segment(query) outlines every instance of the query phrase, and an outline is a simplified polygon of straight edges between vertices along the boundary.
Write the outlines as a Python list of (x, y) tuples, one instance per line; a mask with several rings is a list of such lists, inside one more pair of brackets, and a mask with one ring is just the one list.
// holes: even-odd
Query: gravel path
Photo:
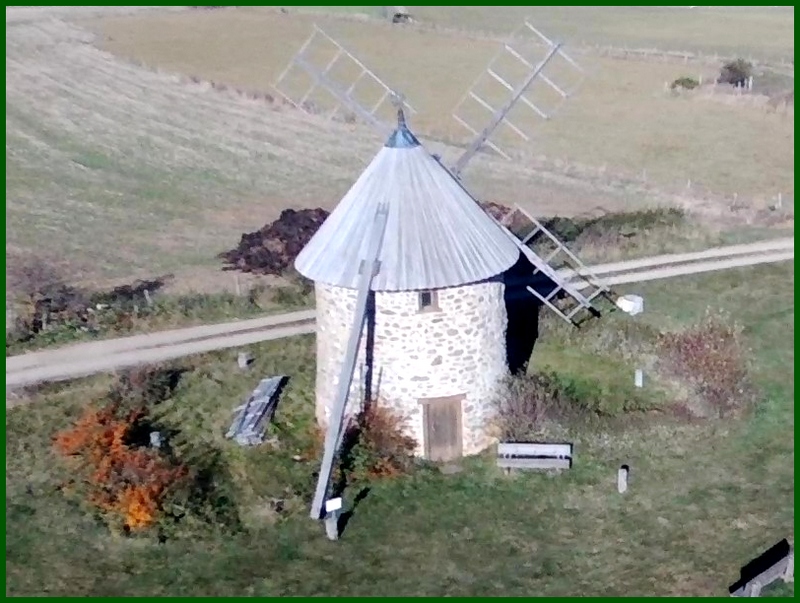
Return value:
[[(203, 326), (73, 345), (57, 349), (40, 351), (7, 358), (7, 389), (43, 382), (65, 380), (142, 364), (153, 363), (195, 354), (253, 344), (259, 342), (313, 333), (315, 329), (315, 310), (297, 312), (229, 323)], [(793, 260), (793, 238), (711, 249), (702, 252), (654, 257), (591, 267), (592, 272), (610, 285), (646, 281), (761, 264)]]

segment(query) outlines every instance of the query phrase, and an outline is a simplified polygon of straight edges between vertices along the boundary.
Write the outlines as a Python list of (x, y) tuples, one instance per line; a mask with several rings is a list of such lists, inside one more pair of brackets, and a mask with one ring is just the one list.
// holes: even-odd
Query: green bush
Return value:
[(678, 88), (689, 90), (696, 88), (700, 85), (699, 81), (693, 78), (689, 77), (682, 77), (673, 81), (669, 88), (674, 90)]
[(657, 228), (675, 227), (685, 223), (685, 212), (679, 208), (656, 208), (631, 212), (611, 212), (595, 217), (588, 218), (584, 217), (568, 218), (558, 216), (542, 220), (542, 224), (563, 242), (568, 243), (589, 241), (595, 238), (628, 236), (640, 231), (645, 231)]
[(753, 67), (751, 63), (743, 59), (738, 58), (723, 65), (717, 82), (721, 83), (730, 84), (736, 86), (744, 86), (753, 73)]
[(343, 444), (342, 477), (348, 484), (359, 483), (372, 480), (396, 477), (408, 473), (414, 465), (414, 454), (417, 444), (413, 438), (407, 435), (404, 419), (388, 408), (373, 401), (348, 425)]
[(546, 431), (549, 425), (554, 424), (565, 426), (594, 418), (604, 418), (619, 417), (626, 413), (645, 410), (650, 407), (650, 402), (632, 385), (623, 388), (619, 384), (547, 370), (533, 374), (509, 378), (503, 395), (498, 401), (497, 416), (501, 437), (508, 440), (524, 440)]

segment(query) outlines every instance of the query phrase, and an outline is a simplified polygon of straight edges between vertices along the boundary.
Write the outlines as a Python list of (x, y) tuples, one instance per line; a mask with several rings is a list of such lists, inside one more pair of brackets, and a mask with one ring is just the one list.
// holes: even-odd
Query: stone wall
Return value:
[[(419, 312), (419, 295), (415, 292), (379, 292), (375, 294), (374, 354), (372, 383), (373, 395), (407, 419), (407, 432), (418, 441), (418, 454), (423, 454), (423, 414), (419, 399), (460, 395), (466, 396), (462, 405), (463, 445), (465, 454), (475, 454), (493, 443), (493, 421), (494, 397), (506, 372), (505, 334), (507, 319), (501, 281), (491, 281), (460, 287), (437, 290), (438, 309)], [(355, 308), (356, 291), (316, 284), (317, 319), (317, 420), (324, 426), (336, 394), (337, 385)], [(365, 350), (366, 337), (362, 336), (359, 358), (348, 404), (348, 414), (356, 414), (364, 397)]]

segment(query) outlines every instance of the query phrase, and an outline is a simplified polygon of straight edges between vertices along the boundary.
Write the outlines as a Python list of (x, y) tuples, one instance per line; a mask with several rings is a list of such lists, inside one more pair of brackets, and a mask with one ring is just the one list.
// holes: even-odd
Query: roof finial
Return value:
[(402, 129), (406, 127), (406, 122), (403, 109), (404, 105), (404, 94), (397, 92), (393, 92), (392, 97), (392, 102), (395, 106), (397, 110), (398, 129)]

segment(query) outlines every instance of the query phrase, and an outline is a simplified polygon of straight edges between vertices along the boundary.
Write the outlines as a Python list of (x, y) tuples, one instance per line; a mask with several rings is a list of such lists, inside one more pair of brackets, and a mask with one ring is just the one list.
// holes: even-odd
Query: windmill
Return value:
[[(323, 418), (327, 425), (324, 452), (310, 513), (313, 520), (321, 519), (329, 496), (333, 469), (343, 436), (346, 416), (371, 294), (375, 291), (419, 291), (419, 307), (435, 306), (434, 298), (439, 290), (475, 287), (488, 277), (500, 275), (517, 261), (521, 252), (530, 263), (534, 275), (542, 275), (549, 284), (546, 290), (529, 286), (528, 291), (564, 319), (576, 325), (580, 324), (579, 314), (582, 310), (591, 317), (599, 314), (592, 303), (599, 295), (607, 294), (608, 290), (576, 256), (539, 222), (518, 206), (500, 221), (476, 207), (479, 205), (460, 180), (461, 173), (475, 154), (485, 145), (498, 150), (500, 145), (490, 140), (500, 125), (505, 123), (513, 132), (523, 130), (510, 122), (509, 115), (520, 102), (541, 117), (551, 116), (527, 95), (534, 81), (541, 80), (565, 99), (570, 94), (544, 73), (545, 67), (557, 56), (565, 57), (560, 44), (553, 43), (525, 22), (526, 29), (536, 32), (547, 48), (545, 57), (535, 66), (507, 43), (503, 49), (531, 69), (516, 87), (497, 74), (491, 63), (487, 73), (496, 81), (502, 81), (511, 95), (493, 114), (487, 126), (480, 132), (473, 130), (476, 137), (452, 167), (445, 166), (439, 158), (420, 150), (415, 151), (416, 162), (430, 177), (435, 170), (421, 158), (421, 153), (440, 167), (438, 173), (450, 174), (438, 177), (437, 190), (449, 189), (453, 206), (469, 215), (468, 227), (481, 229), (477, 225), (488, 221), (491, 233), (478, 236), (476, 240), (488, 243), (467, 245), (460, 253), (449, 253), (443, 247), (429, 257), (448, 257), (452, 262), (450, 277), (461, 268), (466, 254), (479, 266), (492, 268), (469, 278), (462, 275), (450, 283), (438, 282), (434, 288), (430, 283), (408, 284), (427, 272), (431, 268), (420, 261), (421, 270), (393, 289), (385, 289), (389, 267), (382, 265), (381, 254), (395, 254), (404, 247), (398, 244), (395, 233), (385, 253), (383, 242), (391, 215), (397, 227), (398, 209), (382, 203), (374, 204), (381, 193), (372, 195), (371, 211), (353, 211), (352, 199), (341, 203), (347, 204), (350, 218), (341, 218), (336, 225), (323, 226), (298, 257), (294, 267), (317, 284), (333, 283), (354, 294), (354, 298), (347, 297), (347, 301), (337, 300), (325, 289), (327, 312), (318, 312), (318, 322), (326, 319), (324, 315), (347, 308), (347, 318), (318, 329), (318, 419)], [(409, 106), (401, 96), (394, 93), (383, 82), (383, 93), (373, 110), (364, 109), (351, 94), (354, 84), (345, 90), (327, 77), (328, 67), (342, 56), (358, 61), (339, 45), (333, 60), (321, 72), (303, 57), (315, 36), (327, 36), (315, 27), (315, 32), (292, 62), (314, 77), (313, 88), (320, 85), (336, 98), (340, 106), (349, 107), (380, 132), (386, 132), (387, 123), (375, 115), (377, 108), (389, 97), (397, 109), (398, 124), (385, 147), (416, 149), (420, 142), (406, 129), (403, 108)], [(336, 369), (320, 374), (320, 335), (330, 338), (335, 326), (348, 323), (347, 342), (343, 356), (329, 346), (324, 353), (337, 356)], [(318, 242), (320, 237), (339, 245), (355, 248), (358, 252), (337, 256)], [(449, 222), (443, 221), (441, 230), (428, 239), (446, 239), (447, 234), (454, 235), (453, 242), (465, 234), (460, 228), (448, 232)], [(551, 263), (559, 254), (572, 276), (569, 280), (562, 277), (559, 268)], [(366, 217), (371, 220), (370, 227), (350, 232), (348, 220), (362, 222)], [(542, 239), (551, 249), (544, 257), (531, 245)], [(320, 383), (327, 388), (335, 384), (335, 391), (322, 397), (326, 399), (320, 404)], [(385, 180), (372, 173), (369, 186), (377, 186)], [(310, 90), (293, 103), (301, 107), (310, 94)], [(495, 278), (492, 283), (495, 293), (503, 287)], [(363, 73), (378, 79), (359, 62)], [(425, 223), (415, 222), (413, 228), (426, 229)], [(432, 200), (423, 207), (440, 209)], [(370, 170), (376, 159), (353, 187), (358, 185)], [(496, 344), (498, 340), (497, 332), (506, 333), (504, 327), (492, 335)], [(478, 297), (484, 305), (488, 296), (482, 294)], [(410, 163), (401, 170), (405, 179)], [(459, 442), (459, 454), (468, 448)], [(384, 283), (375, 286), (376, 278)], [(586, 282), (577, 285), (578, 277)], [(556, 300), (566, 301), (568, 308)], [(276, 84), (285, 80), (283, 74)], [(399, 181), (395, 189), (403, 188)], [(566, 57), (567, 64), (575, 63)], [(435, 359), (432, 365), (442, 364)]]
[[(583, 69), (564, 51), (562, 43), (556, 43), (526, 20), (503, 45), (452, 111), (452, 117), (474, 136), (464, 152), (446, 169), (459, 181), (464, 170), (477, 153), (487, 146), (505, 159), (510, 159), (501, 142), (493, 140), (500, 130), (507, 130), (525, 141), (531, 140), (527, 133), (533, 126), (530, 118), (550, 120), (564, 101), (576, 93), (585, 77)], [(336, 99), (333, 117), (344, 105), (383, 136), (392, 130), (391, 122), (382, 116), (388, 100), (413, 115), (415, 111), (402, 94), (394, 91), (350, 52), (315, 25), (313, 32), (275, 83), (275, 88), (296, 107), (305, 108), (306, 101), (322, 88)], [(500, 224), (512, 238), (532, 265), (533, 275), (545, 276), (543, 283), (553, 283), (552, 287), (528, 287), (529, 292), (563, 319), (577, 326), (599, 313), (592, 303), (599, 297), (609, 298), (610, 290), (554, 234), (522, 207), (516, 203)], [(292, 98), (288, 91), (288, 76), (296, 65), (314, 81), (304, 94)], [(368, 105), (354, 92), (362, 82), (372, 89), (374, 104)], [(563, 269), (575, 275), (576, 287), (557, 275)], [(334, 76), (330, 72), (341, 62), (344, 70)], [(317, 66), (323, 57), (328, 60), (324, 67)], [(484, 116), (487, 109), (491, 114), (487, 123)]]
[[(326, 425), (325, 447), (310, 515), (319, 520), (329, 495), (332, 471), (343, 435), (346, 415), (355, 415), (354, 400), (362, 394), (354, 380), (356, 365), (362, 361), (380, 375), (380, 401), (417, 415), (410, 428), (415, 441), (425, 444), (417, 452), (443, 461), (481, 450), (487, 445), (484, 418), (489, 391), (503, 382), (506, 373), (505, 346), (505, 314), (497, 310), (503, 302), (503, 281), (498, 277), (517, 262), (521, 254), (512, 240), (494, 223), (457, 180), (444, 169), (407, 128), (400, 99), (394, 99), (398, 106), (398, 123), (395, 131), (295, 260), (295, 269), (314, 283), (317, 308), (317, 419)], [(443, 428), (439, 422), (461, 417), (461, 403), (468, 404), (464, 430)], [(442, 383), (459, 394), (446, 400), (436, 399)], [(368, 382), (362, 391), (374, 391)], [(481, 360), (481, 372), (473, 365)], [(367, 337), (361, 337), (367, 324)]]
[[(563, 44), (553, 41), (526, 20), (511, 35), (456, 105), (452, 113), (453, 118), (475, 137), (451, 168), (457, 178), (475, 154), (485, 145), (506, 159), (511, 159), (499, 144), (491, 139), (500, 126), (527, 142), (531, 139), (525, 131), (533, 128), (530, 117), (549, 121), (564, 101), (576, 93), (585, 78), (584, 70), (563, 50)], [(489, 121), (481, 130), (477, 124), (484, 124), (486, 110), (491, 114)], [(522, 126), (511, 120), (512, 116), (520, 119)]]

